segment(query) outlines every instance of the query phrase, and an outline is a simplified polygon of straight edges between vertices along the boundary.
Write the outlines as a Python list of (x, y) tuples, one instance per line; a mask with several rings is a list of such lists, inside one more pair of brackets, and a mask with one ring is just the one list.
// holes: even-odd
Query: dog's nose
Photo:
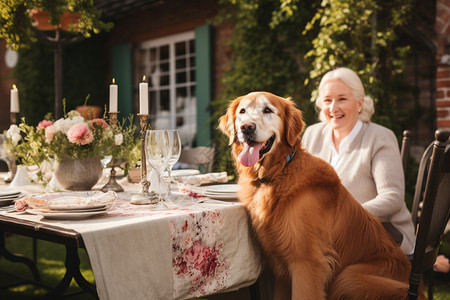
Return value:
[(256, 124), (252, 122), (248, 123), (246, 123), (242, 124), (240, 128), (241, 128), (241, 131), (245, 134), (252, 133), (254, 132), (256, 128)]

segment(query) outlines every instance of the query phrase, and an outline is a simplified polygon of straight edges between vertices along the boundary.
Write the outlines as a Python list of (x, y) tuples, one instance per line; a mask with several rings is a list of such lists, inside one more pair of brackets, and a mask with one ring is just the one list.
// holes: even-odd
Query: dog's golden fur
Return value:
[[(229, 137), (239, 176), (240, 191), (239, 198), (248, 210), (255, 231), (276, 277), (275, 292), (275, 299), (358, 299), (406, 299), (410, 268), (410, 264), (406, 256), (394, 242), (377, 219), (362, 208), (341, 183), (333, 168), (324, 161), (310, 154), (302, 147), (300, 137), (303, 127), (301, 113), (290, 99), (285, 99), (266, 92), (256, 92), (238, 98), (231, 102), (226, 114), (220, 118), (219, 129)], [(237, 158), (248, 139), (250, 144), (263, 141), (258, 139), (258, 128), (263, 126), (267, 140), (267, 130), (276, 137), (271, 149), (260, 158), (256, 164), (246, 167), (241, 164)], [(247, 139), (240, 128), (250, 123), (255, 125), (254, 137)], [(292, 157), (288, 163), (286, 157)]]

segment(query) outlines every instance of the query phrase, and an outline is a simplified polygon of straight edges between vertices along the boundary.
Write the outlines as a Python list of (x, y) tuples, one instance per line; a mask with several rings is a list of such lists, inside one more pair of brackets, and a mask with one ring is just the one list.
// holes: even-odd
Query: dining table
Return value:
[[(11, 206), (0, 207), (0, 228), (2, 239), (3, 254), (10, 255), (4, 244), (3, 233), (9, 232), (66, 245), (66, 274), (59, 284), (49, 294), (50, 298), (62, 294), (73, 278), (82, 289), (104, 299), (188, 299), (232, 291), (253, 285), (261, 274), (262, 268), (260, 248), (254, 237), (246, 210), (237, 199), (226, 198), (214, 199), (204, 195), (199, 191), (210, 188), (213, 184), (195, 187), (197, 192), (195, 197), (188, 193), (173, 201), (164, 201), (164, 209), (156, 209), (154, 204), (138, 205), (130, 203), (130, 199), (140, 190), (140, 184), (130, 182), (124, 177), (116, 181), (124, 188), (124, 192), (119, 192), (113, 206), (103, 213), (84, 218), (62, 213), (56, 218), (49, 216), (12, 209)], [(79, 270), (78, 248), (84, 248), (87, 252), (95, 280), (95, 285), (86, 281)], [(40, 184), (28, 183), (17, 188), (25, 195), (40, 195), (51, 192)], [(36, 278), (40, 279), (38, 271), (30, 262), (26, 261)], [(101, 180), (92, 190), (99, 190), (105, 182)], [(0, 190), (7, 188), (7, 184), (0, 182)]]

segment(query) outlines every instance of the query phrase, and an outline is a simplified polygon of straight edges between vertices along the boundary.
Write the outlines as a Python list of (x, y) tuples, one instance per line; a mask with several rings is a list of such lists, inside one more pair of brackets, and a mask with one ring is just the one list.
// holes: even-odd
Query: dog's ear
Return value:
[(243, 97), (239, 97), (232, 101), (229, 106), (227, 110), (226, 114), (219, 118), (219, 122), (218, 129), (222, 131), (223, 133), (229, 137), (229, 145), (231, 145), (234, 141), (236, 133), (234, 122), (235, 120), (235, 115), (236, 115), (235, 111)]
[(297, 139), (303, 130), (304, 124), (302, 117), (302, 112), (296, 107), (294, 102), (288, 97), (287, 106), (285, 112), (286, 112), (285, 119), (285, 128), (286, 132), (285, 133), (287, 142), (290, 146), (294, 145)]

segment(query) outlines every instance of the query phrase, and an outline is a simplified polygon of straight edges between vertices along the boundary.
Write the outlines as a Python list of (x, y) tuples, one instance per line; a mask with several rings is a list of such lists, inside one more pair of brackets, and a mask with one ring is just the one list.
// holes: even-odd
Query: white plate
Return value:
[(236, 200), (238, 199), (238, 195), (235, 193), (227, 193), (219, 194), (215, 193), (211, 194), (205, 192), (204, 195), (209, 198), (213, 199), (222, 200)]
[(75, 204), (69, 204), (67, 205), (63, 204), (49, 204), (48, 206), (50, 210), (59, 211), (94, 211), (99, 210), (106, 209), (106, 205), (105, 204), (97, 205), (89, 205), (83, 204), (79, 205)]
[(223, 184), (221, 185), (216, 185), (208, 186), (208, 189), (207, 187), (206, 192), (217, 193), (236, 193), (240, 190), (240, 186), (237, 184)]
[(18, 194), (5, 196), (0, 196), (0, 199), (16, 199), (20, 197), (25, 196), (21, 193)]
[(47, 219), (62, 220), (77, 220), (89, 218), (93, 216), (98, 215), (105, 214), (106, 210), (97, 211), (85, 212), (44, 212), (34, 209), (27, 209), (26, 212), (37, 215), (41, 215), (45, 218)]
[(1, 189), (0, 192), (0, 196), (8, 196), (17, 195), (21, 193), (20, 191), (15, 189), (5, 188), (6, 189)]
[(74, 208), (66, 209), (49, 209), (51, 210), (43, 209), (39, 209), (39, 211), (47, 213), (70, 213), (89, 212), (102, 211), (106, 211), (108, 210), (104, 204), (103, 206), (95, 207), (93, 208), (89, 207), (73, 209)]

